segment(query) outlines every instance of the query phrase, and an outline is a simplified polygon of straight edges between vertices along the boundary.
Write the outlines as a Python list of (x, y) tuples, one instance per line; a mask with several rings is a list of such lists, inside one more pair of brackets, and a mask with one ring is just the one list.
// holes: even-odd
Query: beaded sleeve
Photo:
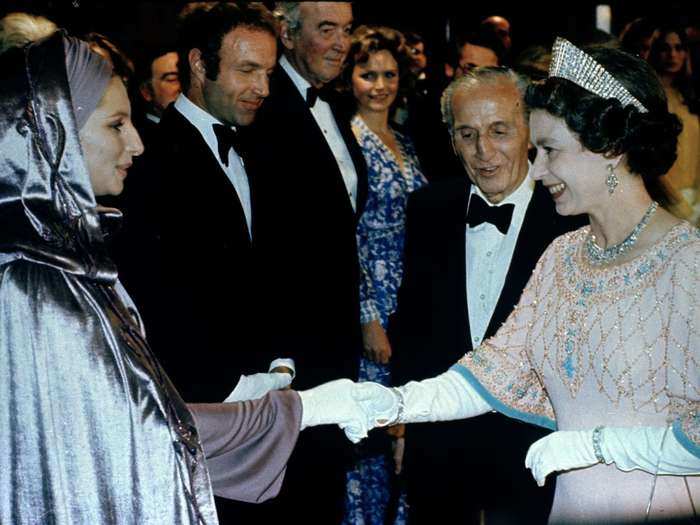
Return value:
[(494, 409), (510, 417), (551, 429), (556, 429), (555, 415), (540, 375), (535, 369), (530, 353), (533, 321), (536, 317), (538, 308), (538, 299), (549, 285), (547, 275), (551, 272), (552, 264), (548, 249), (538, 263), (516, 307), (495, 335), (482, 343), (479, 347), (464, 356), (453, 368), (463, 376)]
[(670, 331), (682, 359), (677, 365), (669, 368), (669, 395), (671, 402), (671, 416), (675, 418), (673, 422), (673, 431), (676, 438), (684, 448), (697, 457), (700, 457), (700, 239), (700, 229), (695, 229), (687, 235), (689, 244), (674, 257), (675, 268), (673, 297), (675, 306), (673, 314), (674, 325)]

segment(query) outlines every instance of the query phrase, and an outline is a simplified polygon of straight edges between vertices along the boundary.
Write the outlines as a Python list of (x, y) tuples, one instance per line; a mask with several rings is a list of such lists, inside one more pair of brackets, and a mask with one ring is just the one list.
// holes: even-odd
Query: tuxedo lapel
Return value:
[[(185, 188), (192, 188), (192, 183), (196, 180), (196, 189), (210, 198), (206, 200), (208, 207), (213, 207), (215, 201), (217, 209), (215, 213), (236, 218), (229, 223), (241, 225), (247, 229), (246, 219), (242, 204), (234, 187), (211, 150), (198, 130), (172, 105), (166, 111), (161, 124), (168, 130), (169, 147), (173, 156), (175, 172), (180, 173), (189, 179), (178, 181)], [(252, 215), (255, 216), (254, 202), (251, 189)], [(208, 215), (212, 213), (200, 210), (203, 214)]]
[[(354, 211), (347, 195), (347, 189), (335, 157), (323, 133), (306, 102), (299, 92), (296, 86), (283, 68), (279, 67), (275, 71), (271, 85), (271, 92), (276, 98), (276, 102), (268, 107), (267, 111), (280, 111), (289, 116), (287, 120), (300, 124), (297, 129), (292, 130), (296, 138), (291, 142), (300, 146), (293, 154), (298, 155), (303, 155), (304, 148), (316, 144), (320, 149), (320, 156), (328, 168), (321, 170), (314, 170), (321, 176), (327, 179), (323, 182), (332, 184), (335, 192), (342, 193), (347, 211), (354, 217), (359, 215), (366, 199), (367, 191), (367, 178), (364, 158), (351, 131), (349, 124), (349, 118), (344, 121), (337, 111), (337, 99), (333, 97), (329, 104), (342, 138), (345, 142), (355, 167), (358, 179), (357, 211)], [(329, 173), (336, 173), (332, 180), (327, 180)]]
[[(458, 351), (460, 355), (451, 357), (458, 359), (463, 353), (471, 350), (471, 336), (467, 298), (467, 282), (465, 249), (466, 221), (465, 221), (469, 191), (469, 183), (460, 178), (450, 182), (447, 187), (449, 194), (443, 202), (451, 202), (447, 215), (448, 219), (445, 230), (449, 236), (446, 242), (449, 273), (446, 283), (447, 289), (444, 293), (451, 297), (452, 313), (455, 317), (453, 322), (449, 324), (456, 330), (453, 341), (465, 341), (467, 345), (465, 349), (461, 344)], [(435, 299), (441, 301), (440, 296)]]

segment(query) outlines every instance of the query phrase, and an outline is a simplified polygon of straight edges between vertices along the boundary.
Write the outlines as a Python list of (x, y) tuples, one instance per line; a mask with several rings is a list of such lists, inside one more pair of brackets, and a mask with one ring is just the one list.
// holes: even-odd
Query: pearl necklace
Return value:
[(585, 242), (585, 247), (589, 262), (593, 265), (597, 266), (612, 262), (630, 250), (636, 243), (640, 234), (647, 225), (658, 206), (657, 202), (653, 201), (645, 213), (641, 220), (627, 237), (622, 242), (604, 249), (598, 245), (594, 234), (590, 233)]

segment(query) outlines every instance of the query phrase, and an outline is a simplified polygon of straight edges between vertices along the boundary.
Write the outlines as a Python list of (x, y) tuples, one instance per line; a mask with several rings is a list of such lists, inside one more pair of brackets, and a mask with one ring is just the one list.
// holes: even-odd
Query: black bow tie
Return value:
[(506, 234), (510, 225), (513, 212), (515, 205), (511, 203), (498, 206), (490, 206), (478, 195), (472, 193), (469, 205), (469, 209), (467, 213), (467, 224), (471, 227), (475, 227), (484, 222), (488, 222), (494, 225), (502, 234)]
[(228, 126), (220, 124), (213, 124), (213, 128), (217, 139), (219, 156), (222, 163), (228, 168), (229, 149), (233, 149), (239, 156), (243, 157), (244, 151), (243, 142), (239, 132), (236, 130)]
[(306, 100), (308, 107), (314, 107), (314, 106), (319, 98), (323, 101), (328, 102), (329, 96), (330, 94), (329, 89), (325, 86), (319, 89), (313, 86), (307, 87), (306, 96)]

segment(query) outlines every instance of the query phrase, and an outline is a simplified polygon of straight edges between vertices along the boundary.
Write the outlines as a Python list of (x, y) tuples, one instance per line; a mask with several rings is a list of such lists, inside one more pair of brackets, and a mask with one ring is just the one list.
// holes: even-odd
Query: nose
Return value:
[(262, 98), (266, 98), (269, 94), (269, 78), (265, 71), (261, 73), (256, 80), (253, 88), (256, 95)]
[(489, 137), (485, 134), (481, 134), (476, 142), (476, 151), (477, 155), (480, 159), (487, 160), (493, 156), (494, 150), (492, 143)]
[(348, 52), (350, 47), (351, 39), (351, 35), (346, 32), (343, 28), (339, 28), (337, 32), (336, 38), (334, 42), (333, 47), (335, 50), (344, 54)]
[(532, 162), (531, 177), (535, 180), (542, 180), (547, 172), (545, 158), (544, 160), (545, 155), (538, 149), (533, 164)]
[(143, 153), (145, 148), (141, 139), (138, 132), (133, 125), (134, 124), (129, 123), (129, 132), (127, 138), (127, 150), (132, 156), (138, 156)]
[(383, 76), (382, 74), (378, 75), (376, 80), (374, 84), (375, 89), (378, 90), (383, 90), (386, 85), (386, 81)]

